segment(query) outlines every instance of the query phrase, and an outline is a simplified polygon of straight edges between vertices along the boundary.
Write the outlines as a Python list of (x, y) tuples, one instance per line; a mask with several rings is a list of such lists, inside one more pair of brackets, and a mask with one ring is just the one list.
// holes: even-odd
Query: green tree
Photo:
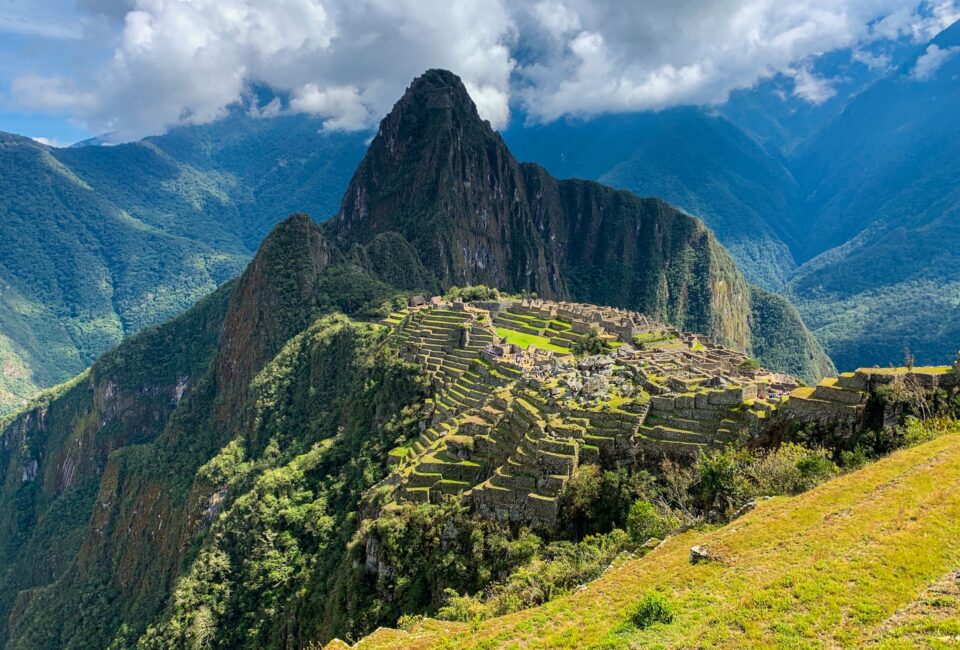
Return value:
[(649, 501), (641, 499), (636, 501), (631, 507), (627, 519), (627, 531), (634, 542), (642, 543), (651, 538), (662, 539), (672, 532), (676, 530), (679, 525), (679, 520), (671, 514), (663, 514)]

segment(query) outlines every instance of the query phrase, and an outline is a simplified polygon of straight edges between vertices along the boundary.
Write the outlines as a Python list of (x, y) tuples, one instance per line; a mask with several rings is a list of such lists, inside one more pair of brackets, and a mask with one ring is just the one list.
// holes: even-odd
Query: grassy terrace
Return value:
[[(471, 626), (427, 620), (407, 633), (383, 629), (360, 644), (359, 648), (583, 648), (632, 648), (693, 647), (747, 648), (920, 647), (957, 647), (960, 621), (957, 599), (941, 599), (946, 605), (931, 610), (929, 589), (948, 580), (960, 566), (960, 428), (954, 432), (920, 446), (900, 452), (792, 498), (774, 498), (727, 526), (710, 531), (688, 531), (670, 539), (644, 557), (621, 562), (583, 590), (538, 607)], [(674, 611), (673, 621), (640, 630), (628, 622), (629, 614), (644, 595), (654, 590), (664, 595)], [(693, 565), (689, 562), (690, 547), (702, 545), (715, 560)]]
[(524, 333), (501, 327), (497, 327), (496, 331), (499, 336), (506, 339), (509, 344), (517, 345), (525, 349), (530, 345), (534, 345), (539, 349), (548, 350), (562, 354), (570, 354), (572, 349), (559, 346), (551, 343), (547, 337)]
[(928, 366), (926, 367), (916, 367), (909, 369), (904, 367), (884, 368), (862, 368), (857, 371), (864, 374), (889, 375), (903, 375), (910, 372), (924, 374), (945, 374), (953, 369), (951, 366)]

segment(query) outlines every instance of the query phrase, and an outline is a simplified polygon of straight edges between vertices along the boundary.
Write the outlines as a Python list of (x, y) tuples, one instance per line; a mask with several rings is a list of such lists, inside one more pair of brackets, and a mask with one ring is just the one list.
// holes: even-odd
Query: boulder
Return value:
[(714, 559), (708, 551), (703, 546), (694, 546), (690, 548), (690, 563), (695, 565), (700, 563), (713, 561)]

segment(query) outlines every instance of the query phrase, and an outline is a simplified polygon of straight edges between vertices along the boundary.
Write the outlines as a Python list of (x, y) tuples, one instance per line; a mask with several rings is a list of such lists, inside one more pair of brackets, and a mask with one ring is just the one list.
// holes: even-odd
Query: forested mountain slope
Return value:
[(799, 237), (793, 230), (801, 220), (802, 192), (784, 163), (715, 111), (697, 108), (680, 108), (654, 113), (641, 113), (598, 117), (588, 121), (560, 120), (543, 126), (525, 126), (518, 122), (503, 135), (519, 159), (540, 163), (558, 178), (585, 178), (630, 191), (640, 196), (656, 196), (704, 220), (732, 255), (748, 279), (768, 289), (780, 288), (795, 267), (791, 249)]
[(52, 148), (19, 136), (0, 134), (0, 318), (0, 351), (4, 367), (0, 379), (0, 410), (20, 402), (40, 387), (65, 381), (127, 335), (177, 314), (241, 270), (265, 233), (289, 213), (306, 209), (323, 218), (334, 212), (351, 170), (363, 154), (365, 134), (319, 134), (320, 121), (303, 116), (262, 119), (249, 117), (239, 109), (228, 118), (208, 126), (179, 128), (166, 135), (126, 145)]
[[(784, 395), (796, 380), (755, 367), (744, 355), (647, 322), (653, 330), (604, 349), (615, 358), (574, 351), (592, 331), (557, 318), (548, 322), (526, 315), (519, 299), (495, 317), (508, 340), (536, 327), (558, 333), (569, 361), (544, 365), (572, 374), (597, 364), (620, 365), (597, 392), (584, 381), (563, 383), (570, 418), (553, 400), (561, 387), (526, 376), (510, 348), (495, 365), (478, 352), (494, 328), (489, 315), (464, 328), (465, 304), (405, 310), (408, 295), (439, 286), (414, 247), (393, 232), (341, 250), (306, 216), (293, 216), (275, 227), (244, 274), (171, 322), (141, 332), (99, 359), (90, 370), (6, 422), (0, 434), (0, 634), (7, 648), (169, 647), (279, 648), (360, 636), (403, 615), (434, 611), (451, 598), (444, 588), (475, 594), (535, 562), (584, 563), (572, 576), (595, 576), (627, 543), (621, 528), (631, 503), (651, 489), (652, 471), (667, 457), (684, 466), (722, 440), (751, 431), (755, 441), (791, 430), (791, 422), (830, 441), (834, 425), (844, 444), (897, 445), (903, 433), (876, 434), (869, 422), (899, 420), (910, 397), (875, 401), (897, 373), (856, 374)], [(512, 443), (518, 465), (535, 453), (546, 463), (574, 463), (577, 473), (544, 476), (544, 486), (571, 485), (554, 499), (563, 525), (532, 530), (496, 524), (456, 499), (421, 503), (389, 498), (404, 480), (432, 480), (439, 495), (456, 493), (481, 462), (450, 454), (456, 444), (480, 452), (482, 435), (471, 446), (465, 436), (483, 427), (471, 410), (483, 398), (482, 413), (498, 423), (487, 437), (494, 450)], [(943, 403), (956, 408), (960, 365), (901, 374), (944, 390)], [(836, 470), (821, 452), (806, 451), (792, 462), (819, 477)], [(715, 508), (716, 496), (691, 490), (689, 507)], [(480, 305), (490, 308), (490, 290), (474, 287)]]
[[(905, 345), (924, 364), (946, 359), (960, 346), (957, 337), (960, 328), (960, 210), (960, 117), (955, 109), (960, 97), (960, 57), (954, 55), (960, 43), (960, 24), (954, 24), (897, 69), (852, 100), (815, 140), (799, 151), (793, 165), (803, 185), (808, 188), (810, 224), (804, 246), (807, 255), (818, 255), (798, 269), (787, 290), (840, 366), (901, 362)], [(924, 67), (923, 60), (945, 52), (939, 67)]]

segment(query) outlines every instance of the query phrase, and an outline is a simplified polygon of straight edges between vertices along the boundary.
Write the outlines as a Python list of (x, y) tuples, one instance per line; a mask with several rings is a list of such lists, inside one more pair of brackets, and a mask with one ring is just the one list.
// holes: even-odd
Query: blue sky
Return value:
[(367, 129), (382, 117), (412, 78), (428, 67), (447, 67), (462, 76), (482, 115), (501, 128), (517, 113), (542, 122), (569, 115), (584, 117), (603, 113), (657, 109), (683, 104), (721, 104), (731, 92), (776, 76), (787, 80), (785, 101), (825, 102), (842, 82), (817, 67), (824, 53), (847, 51), (862, 66), (884, 66), (887, 43), (923, 43), (960, 17), (960, 0), (809, 0), (787, 3), (776, 0), (652, 0), (629, 4), (614, 0), (281, 0), (0, 0), (0, 129), (65, 145), (99, 133), (121, 142), (164, 132), (175, 125), (210, 122), (224, 115), (228, 106), (249, 98), (251, 87), (270, 86), (290, 97), (289, 105), (255, 105), (252, 110), (266, 116), (285, 109), (322, 116), (328, 130)]
[(79, 49), (90, 53), (90, 45), (81, 41), (80, 17), (73, 2), (58, 1), (26, 2), (18, 0), (0, 0), (0, 105), (0, 130), (36, 137), (43, 137), (62, 143), (71, 143), (90, 136), (90, 131), (81, 123), (64, 114), (55, 115), (30, 108), (18, 108), (9, 100), (10, 82), (20, 74), (30, 71), (40, 74), (58, 74), (68, 69), (68, 62)]

